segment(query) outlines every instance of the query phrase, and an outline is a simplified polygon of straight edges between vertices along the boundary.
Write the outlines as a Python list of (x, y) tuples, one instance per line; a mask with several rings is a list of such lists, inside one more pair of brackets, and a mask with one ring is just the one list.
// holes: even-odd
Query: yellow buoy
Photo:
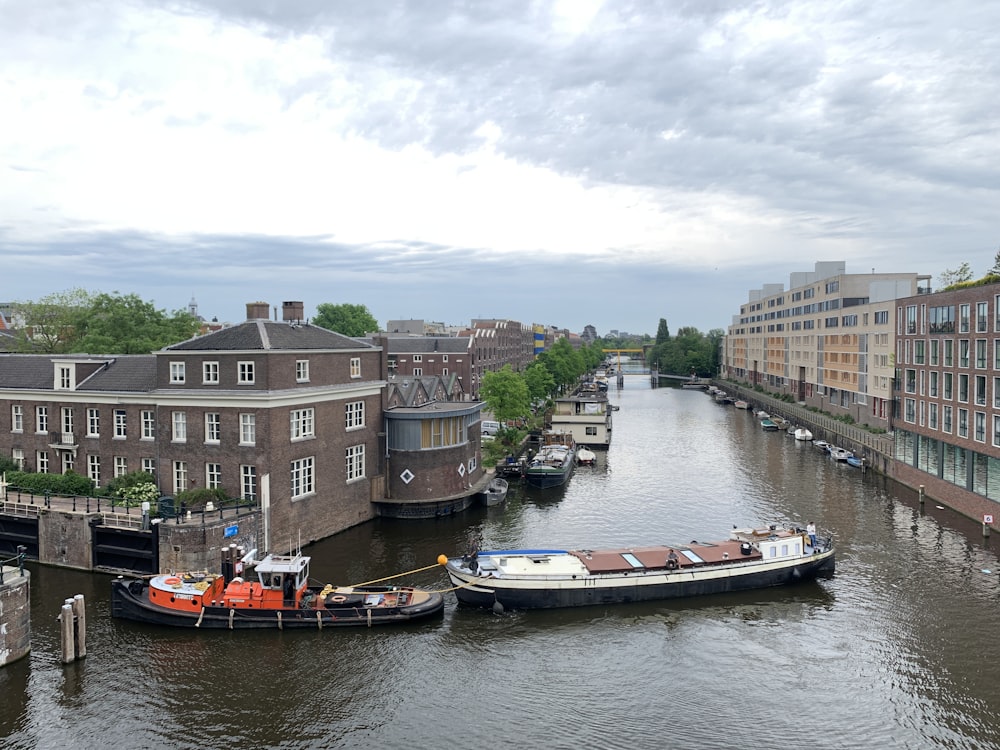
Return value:
[(437, 560), (438, 564), (442, 565), (443, 566), (447, 564), (448, 560), (447, 556), (443, 554), (442, 554), (438, 556)]

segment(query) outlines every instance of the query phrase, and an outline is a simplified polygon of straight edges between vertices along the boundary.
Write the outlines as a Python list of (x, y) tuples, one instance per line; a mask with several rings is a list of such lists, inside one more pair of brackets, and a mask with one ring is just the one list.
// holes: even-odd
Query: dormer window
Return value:
[(185, 362), (170, 362), (170, 384), (185, 384)]
[(55, 390), (73, 390), (75, 387), (74, 369), (72, 365), (62, 364), (56, 364), (55, 379)]

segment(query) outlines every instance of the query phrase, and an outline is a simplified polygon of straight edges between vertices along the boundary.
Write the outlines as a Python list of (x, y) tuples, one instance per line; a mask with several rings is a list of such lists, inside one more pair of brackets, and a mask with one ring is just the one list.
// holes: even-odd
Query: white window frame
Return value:
[(123, 456), (114, 456), (114, 477), (118, 477), (123, 476), (128, 473), (127, 462), (127, 457)]
[(290, 410), (290, 438), (292, 442), (315, 438), (315, 410), (312, 406), (307, 408)]
[(95, 487), (100, 487), (101, 476), (100, 471), (100, 456), (95, 454), (90, 454), (88, 457), (88, 478), (91, 480)]
[(186, 442), (186, 412), (182, 411), (172, 411), (171, 416), (172, 442), (177, 443), (182, 443)]
[(100, 437), (100, 410), (97, 408), (87, 408), (87, 428), (86, 437)]
[(156, 462), (155, 458), (149, 457), (145, 457), (141, 459), (141, 470), (147, 473), (155, 478), (156, 474)]
[(240, 413), (240, 445), (245, 446), (252, 446), (256, 444), (256, 415), (253, 413)]
[(187, 463), (184, 461), (179, 461), (175, 460), (173, 463), (173, 476), (174, 494), (188, 490), (188, 476)]
[(11, 407), (11, 433), (23, 433), (24, 415), (23, 405), (19, 404), (13, 404)]
[(127, 439), (127, 411), (124, 409), (115, 409), (113, 413), (114, 423), (114, 439)]
[(296, 360), (296, 383), (306, 383), (310, 381), (309, 360)]
[(221, 487), (222, 479), (222, 467), (221, 463), (210, 462), (205, 464), (205, 487), (209, 489), (217, 489)]
[(169, 383), (173, 385), (182, 384), (186, 383), (186, 363), (182, 361), (178, 362), (174, 361), (169, 363), (170, 375)]
[(349, 446), (345, 451), (345, 475), (347, 483), (363, 480), (365, 477), (365, 444), (357, 444), (359, 445)]
[(151, 410), (142, 410), (141, 414), (142, 426), (141, 440), (154, 440), (156, 436), (156, 418), (155, 411)]
[(202, 363), (202, 383), (205, 385), (210, 385), (219, 384), (220, 380), (220, 376), (219, 361), (206, 361)]
[(345, 429), (348, 431), (360, 429), (365, 426), (365, 401), (357, 401), (355, 402), (349, 402), (345, 404)]
[(47, 452), (39, 450), (36, 453), (36, 473), (49, 473), (49, 457)]
[(352, 357), (350, 360), (350, 376), (352, 379), (361, 378), (361, 357)]
[(17, 470), (24, 471), (25, 464), (24, 451), (22, 448), (13, 448), (12, 450), (11, 457), (17, 467)]
[(315, 490), (315, 476), (314, 472), (315, 464), (315, 458), (311, 456), (291, 461), (291, 499), (293, 500), (314, 494)]
[(219, 444), (221, 441), (221, 415), (217, 412), (206, 412), (204, 416), (205, 418), (205, 444)]
[(238, 377), (237, 381), (239, 385), (251, 385), (255, 383), (255, 361), (241, 361), (237, 363)]
[(241, 475), (241, 499), (251, 502), (256, 502), (257, 498), (257, 471), (255, 465), (241, 465), (240, 469)]
[(36, 422), (36, 434), (44, 434), (48, 432), (48, 406), (36, 406), (35, 412)]

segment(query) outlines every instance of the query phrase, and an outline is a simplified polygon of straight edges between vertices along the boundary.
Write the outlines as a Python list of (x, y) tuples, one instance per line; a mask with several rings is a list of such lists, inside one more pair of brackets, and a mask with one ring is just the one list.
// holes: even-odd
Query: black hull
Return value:
[(187, 613), (172, 610), (149, 603), (148, 588), (143, 585), (140, 593), (135, 593), (130, 585), (135, 580), (117, 579), (112, 581), (112, 617), (155, 625), (207, 629), (323, 629), (333, 627), (365, 627), (408, 623), (442, 614), (445, 601), (440, 594), (434, 594), (425, 602), (413, 605), (381, 608), (350, 607), (315, 609), (301, 609), (289, 608), (278, 610), (250, 609), (244, 610), (213, 606), (205, 607), (203, 612)]
[(570, 468), (560, 473), (543, 473), (534, 474), (529, 470), (525, 475), (525, 479), (528, 485), (540, 489), (545, 489), (560, 486), (566, 483), (572, 471), (572, 466)]
[[(481, 584), (477, 578), (474, 587), (465, 586), (456, 589), (455, 594), (460, 604), (493, 609), (498, 602), (505, 609), (530, 609), (561, 608), (669, 600), (782, 586), (833, 576), (835, 568), (834, 556), (830, 553), (815, 560), (806, 559), (786, 567), (757, 570), (737, 575), (698, 578), (698, 574), (681, 573), (673, 581), (644, 584), (641, 577), (621, 577), (619, 585), (600, 587), (587, 585), (582, 581), (561, 583), (574, 586), (570, 588), (529, 589), (517, 587), (517, 582), (483, 579)], [(455, 585), (462, 583), (453, 577)]]

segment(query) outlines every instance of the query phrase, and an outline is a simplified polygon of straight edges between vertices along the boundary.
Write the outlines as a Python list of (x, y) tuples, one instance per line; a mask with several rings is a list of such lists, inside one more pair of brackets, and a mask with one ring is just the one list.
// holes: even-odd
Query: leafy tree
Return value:
[(197, 332), (199, 322), (187, 312), (177, 311), (170, 316), (133, 294), (122, 296), (117, 293), (93, 295), (81, 288), (55, 294), (33, 301), (17, 302), (14, 306), (20, 322), (17, 350), (44, 353), (139, 354), (149, 353), (191, 337)]
[(345, 303), (341, 304), (322, 303), (317, 306), (317, 314), (313, 319), (313, 324), (341, 334), (346, 336), (359, 337), (379, 330), (379, 324), (365, 305)]
[(987, 275), (1000, 275), (1000, 249), (997, 250), (995, 257), (993, 266), (987, 271)]
[(539, 362), (532, 362), (525, 370), (522, 376), (528, 389), (530, 399), (532, 403), (539, 400), (545, 400), (556, 390), (556, 383), (553, 377), (547, 368)]
[(574, 348), (568, 339), (560, 338), (547, 350), (540, 355), (538, 359), (550, 372), (558, 388), (564, 389), (575, 385), (587, 370), (586, 361), (580, 351)]
[(18, 467), (17, 463), (11, 457), (0, 455), (0, 474), (17, 471)]
[(525, 378), (513, 371), (510, 365), (506, 365), (498, 371), (484, 373), (480, 388), (480, 396), (496, 419), (502, 424), (507, 421), (529, 416), (531, 399)]
[(185, 311), (175, 311), (170, 315), (134, 294), (122, 296), (115, 292), (111, 294), (102, 293), (94, 297), (78, 327), (78, 350), (93, 354), (146, 354), (194, 336), (199, 329), (199, 320)]
[(660, 318), (655, 341), (657, 345), (663, 344), (670, 340), (670, 336), (668, 326), (665, 318)]
[(18, 351), (53, 354), (80, 351), (75, 345), (79, 335), (78, 325), (93, 301), (91, 295), (83, 289), (72, 289), (47, 295), (36, 301), (18, 301), (13, 306), (18, 321), (15, 347)]
[(972, 280), (973, 275), (969, 262), (964, 262), (955, 270), (947, 269), (940, 274), (939, 279), (942, 288), (946, 288), (952, 285)]

